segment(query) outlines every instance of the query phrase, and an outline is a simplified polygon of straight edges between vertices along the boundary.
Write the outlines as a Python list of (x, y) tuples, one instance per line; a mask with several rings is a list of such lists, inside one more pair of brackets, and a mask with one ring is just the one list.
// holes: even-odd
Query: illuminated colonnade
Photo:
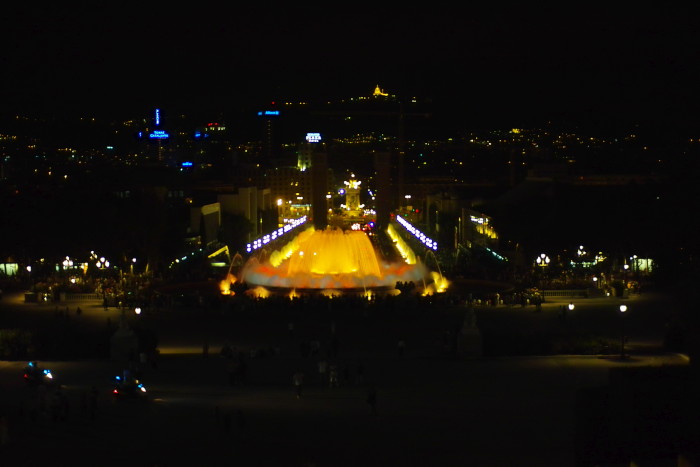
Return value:
[(304, 224), (308, 218), (304, 215), (303, 217), (296, 219), (290, 223), (283, 226), (266, 235), (255, 240), (251, 243), (248, 243), (245, 250), (249, 253), (260, 248), (265, 245), (272, 241), (277, 239), (283, 235), (291, 231), (300, 225)]
[(431, 239), (399, 215), (396, 215), (396, 220), (408, 231), (424, 244), (428, 248), (434, 251), (438, 250), (437, 242)]

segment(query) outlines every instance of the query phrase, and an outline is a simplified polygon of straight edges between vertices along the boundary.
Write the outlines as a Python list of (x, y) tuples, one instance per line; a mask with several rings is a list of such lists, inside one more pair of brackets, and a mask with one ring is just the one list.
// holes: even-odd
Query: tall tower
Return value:
[(154, 145), (156, 150), (155, 159), (160, 162), (165, 161), (165, 143), (169, 140), (170, 136), (162, 127), (161, 112), (157, 107), (154, 111), (152, 123), (145, 131), (139, 131), (138, 134), (139, 139), (145, 139), (148, 143), (148, 148), (149, 158), (153, 158), (150, 147), (151, 149)]
[(388, 152), (380, 152), (378, 151), (374, 153), (374, 164), (377, 184), (376, 187), (376, 204), (377, 224), (379, 229), (385, 229), (389, 224), (392, 201), (391, 164), (391, 154)]
[(313, 225), (316, 230), (325, 230), (328, 224), (328, 212), (326, 195), (328, 192), (328, 169), (327, 156), (324, 146), (321, 142), (321, 137), (319, 133), (308, 133), (306, 137), (310, 147), (312, 160), (311, 169), (312, 193), (312, 209)]
[(280, 112), (276, 106), (276, 102), (273, 101), (266, 110), (262, 110), (257, 113), (258, 117), (262, 119), (263, 125), (262, 143), (263, 145), (263, 154), (268, 162), (273, 160), (274, 157), (277, 150), (277, 127), (280, 116)]

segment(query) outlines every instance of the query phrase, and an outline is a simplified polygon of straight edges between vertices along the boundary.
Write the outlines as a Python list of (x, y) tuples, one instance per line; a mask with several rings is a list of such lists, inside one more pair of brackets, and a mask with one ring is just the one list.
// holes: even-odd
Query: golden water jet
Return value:
[(408, 264), (404, 262), (390, 263), (381, 259), (367, 234), (361, 231), (343, 230), (339, 228), (316, 230), (311, 227), (301, 233), (281, 248), (273, 252), (267, 258), (251, 257), (241, 271), (241, 280), (253, 287), (264, 287), (270, 289), (303, 290), (366, 291), (370, 289), (393, 289), (397, 282), (414, 282), (422, 285), (429, 276), (429, 271), (421, 264)]

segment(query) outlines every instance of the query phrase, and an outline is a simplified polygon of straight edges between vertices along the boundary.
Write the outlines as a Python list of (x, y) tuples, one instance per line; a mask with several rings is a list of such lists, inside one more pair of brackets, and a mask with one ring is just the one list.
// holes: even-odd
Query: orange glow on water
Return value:
[(421, 286), (429, 274), (423, 265), (400, 262), (395, 264), (386, 263), (380, 260), (367, 234), (361, 231), (335, 229), (317, 230), (310, 228), (303, 232), (278, 251), (272, 252), (267, 259), (262, 261), (255, 257), (251, 258), (244, 267), (241, 276), (242, 280), (252, 286), (271, 288), (328, 290), (333, 292), (351, 289), (393, 288), (398, 281), (412, 281)]
[(231, 286), (236, 283), (237, 279), (233, 275), (229, 273), (226, 278), (219, 283), (219, 288), (222, 295), (235, 295), (235, 293), (231, 290)]

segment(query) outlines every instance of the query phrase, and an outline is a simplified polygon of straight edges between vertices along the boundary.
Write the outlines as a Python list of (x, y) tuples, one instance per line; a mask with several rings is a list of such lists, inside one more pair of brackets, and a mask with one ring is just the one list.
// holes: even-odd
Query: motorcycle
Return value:
[(50, 369), (41, 368), (36, 361), (30, 361), (24, 369), (23, 378), (30, 384), (37, 384), (51, 385), (55, 384), (54, 376)]
[(147, 390), (143, 383), (139, 379), (128, 376), (115, 376), (114, 386), (111, 393), (116, 397), (145, 398), (147, 397)]

